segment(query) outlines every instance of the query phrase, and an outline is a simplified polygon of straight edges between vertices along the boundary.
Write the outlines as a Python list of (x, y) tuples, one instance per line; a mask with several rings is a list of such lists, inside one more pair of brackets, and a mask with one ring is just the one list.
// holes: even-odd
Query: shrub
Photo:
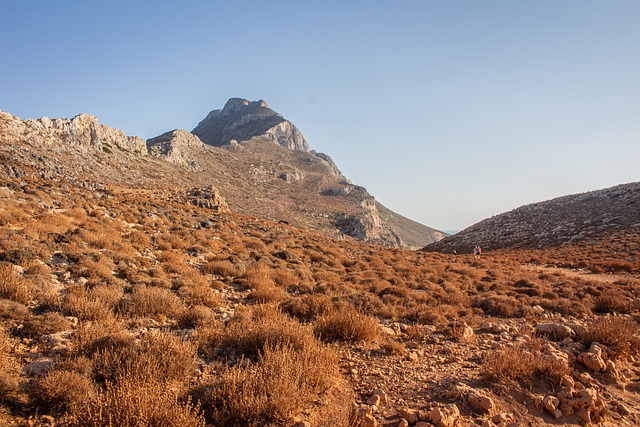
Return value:
[(0, 324), (0, 402), (8, 395), (18, 389), (18, 366), (11, 354), (12, 343), (8, 335), (2, 326)]
[(606, 316), (593, 319), (586, 327), (586, 328), (578, 333), (578, 337), (586, 346), (590, 346), (594, 341), (608, 346), (616, 353), (613, 357), (621, 357), (627, 354), (631, 348), (631, 338), (638, 333), (638, 324), (631, 318), (616, 316)]
[(351, 341), (376, 341), (379, 336), (378, 321), (375, 319), (357, 312), (352, 306), (348, 306), (343, 309), (335, 310), (321, 317), (317, 320), (315, 329), (317, 334), (323, 339), (332, 341), (336, 340)]
[(530, 351), (520, 348), (507, 348), (487, 353), (483, 359), (481, 369), (484, 376), (491, 380), (530, 380), (535, 377), (550, 377), (558, 380), (570, 372), (567, 364), (557, 359), (545, 356), (538, 350), (534, 349)]
[(330, 350), (317, 345), (297, 349), (288, 344), (268, 344), (260, 354), (256, 363), (245, 367), (237, 365), (222, 372), (218, 380), (212, 384), (209, 396), (213, 419), (222, 425), (241, 424), (258, 425), (281, 424), (290, 424), (294, 416), (310, 406), (319, 394), (326, 392), (336, 380), (338, 373), (336, 356)]
[(138, 344), (134, 341), (127, 342), (123, 345), (110, 345), (96, 352), (93, 359), (93, 371), (98, 381), (116, 382), (126, 378), (142, 382), (150, 381), (171, 382), (185, 382), (193, 369), (195, 358), (195, 349), (192, 344), (173, 335), (160, 333), (145, 335)]
[(143, 285), (139, 285), (134, 288), (132, 293), (123, 300), (124, 310), (131, 315), (142, 317), (148, 317), (157, 318), (163, 320), (167, 317), (171, 317), (179, 311), (181, 304), (180, 300), (172, 291), (163, 288), (149, 287)]
[(75, 405), (80, 405), (93, 394), (93, 384), (90, 379), (74, 371), (58, 370), (54, 370), (49, 372), (44, 376), (37, 380), (36, 385), (32, 390), (33, 396), (41, 402), (51, 406), (57, 410), (63, 410)]
[(23, 335), (30, 338), (37, 338), (43, 335), (50, 334), (67, 330), (71, 328), (71, 323), (59, 313), (55, 312), (48, 312), (41, 315), (33, 316), (25, 322), (23, 327), (20, 332)]
[(597, 313), (623, 313), (625, 314), (629, 312), (630, 304), (622, 293), (618, 292), (606, 292), (595, 298), (593, 311)]
[(316, 345), (316, 341), (310, 329), (284, 314), (276, 308), (264, 305), (260, 305), (236, 314), (227, 325), (219, 343), (222, 351), (234, 350), (247, 357), (255, 357), (262, 352), (267, 345), (290, 345), (297, 349), (301, 349), (310, 346)]
[(210, 308), (202, 305), (197, 305), (184, 310), (178, 319), (178, 327), (182, 329), (204, 327), (215, 325), (217, 322), (214, 314)]
[(205, 427), (205, 421), (201, 414), (197, 405), (193, 405), (188, 399), (184, 402), (180, 402), (178, 394), (171, 386), (158, 381), (144, 382), (129, 378), (124, 378), (116, 383), (107, 383), (105, 390), (98, 393), (82, 404), (73, 405), (66, 420), (70, 427), (101, 427), (126, 426), (145, 427), (149, 426), (160, 427)]
[(30, 301), (34, 295), (34, 291), (30, 285), (30, 283), (23, 280), (11, 265), (0, 266), (0, 298), (3, 298), (24, 304)]

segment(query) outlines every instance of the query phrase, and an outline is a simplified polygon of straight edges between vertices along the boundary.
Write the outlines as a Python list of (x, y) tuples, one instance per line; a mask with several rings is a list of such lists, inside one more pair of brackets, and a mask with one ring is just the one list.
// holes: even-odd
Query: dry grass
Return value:
[(35, 386), (32, 390), (32, 393), (37, 400), (45, 405), (52, 406), (55, 411), (63, 411), (75, 406), (83, 405), (95, 392), (93, 383), (89, 378), (77, 372), (62, 370), (53, 370), (37, 380)]

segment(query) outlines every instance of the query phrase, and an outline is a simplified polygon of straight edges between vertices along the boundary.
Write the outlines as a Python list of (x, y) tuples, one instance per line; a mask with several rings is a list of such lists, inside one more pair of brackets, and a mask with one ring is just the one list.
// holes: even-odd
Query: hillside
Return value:
[(492, 250), (502, 248), (546, 248), (593, 240), (601, 240), (611, 234), (640, 229), (640, 182), (636, 182), (590, 192), (566, 196), (543, 202), (526, 205), (505, 213), (486, 219), (436, 243), (428, 245), (424, 250), (447, 252), (470, 253), (475, 245), (481, 245), (483, 249)]
[(194, 129), (207, 143), (194, 134), (183, 130), (175, 130), (145, 141), (99, 123), (96, 117), (82, 114), (71, 119), (32, 119), (22, 120), (0, 111), (0, 130), (3, 134), (0, 149), (5, 167), (14, 169), (15, 174), (36, 174), (58, 179), (102, 185), (121, 185), (133, 188), (189, 190), (194, 187), (211, 186), (218, 188), (232, 210), (260, 218), (283, 221), (310, 230), (320, 231), (330, 236), (350, 238), (392, 247), (408, 246), (417, 248), (437, 240), (442, 234), (417, 222), (399, 221), (396, 214), (381, 218), (374, 198), (362, 187), (353, 184), (344, 177), (330, 157), (312, 150), (295, 126), (267, 107), (264, 102), (230, 99), (222, 110), (214, 110)]
[(34, 175), (18, 177), (6, 163), (0, 171), (0, 425), (88, 427), (120, 425), (200, 427), (238, 425), (318, 427), (339, 426), (537, 426), (570, 425), (635, 426), (640, 416), (640, 338), (638, 325), (640, 278), (629, 275), (607, 276), (534, 266), (515, 261), (507, 253), (475, 260), (471, 257), (393, 249), (340, 239), (228, 211), (213, 190), (134, 189), (112, 185), (107, 188)]

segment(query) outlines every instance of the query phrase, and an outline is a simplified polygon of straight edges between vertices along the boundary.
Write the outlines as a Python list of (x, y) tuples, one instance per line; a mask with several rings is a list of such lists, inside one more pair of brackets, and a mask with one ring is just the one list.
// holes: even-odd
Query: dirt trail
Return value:
[(522, 268), (539, 273), (560, 274), (570, 277), (610, 284), (621, 280), (636, 279), (640, 279), (640, 277), (627, 275), (613, 274), (605, 274), (593, 273), (584, 269), (572, 269), (556, 267), (543, 266), (531, 264), (524, 264)]

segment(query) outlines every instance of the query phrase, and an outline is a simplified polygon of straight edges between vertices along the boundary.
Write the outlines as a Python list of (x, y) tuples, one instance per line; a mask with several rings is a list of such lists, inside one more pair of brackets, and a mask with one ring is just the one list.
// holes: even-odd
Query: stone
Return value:
[(564, 387), (568, 387), (571, 388), (574, 386), (575, 382), (569, 375), (565, 375), (561, 378), (560, 383), (560, 385)]
[(474, 391), (475, 392), (470, 392), (467, 398), (470, 405), (475, 408), (483, 412), (487, 412), (491, 410), (494, 406), (493, 400), (489, 397), (483, 395)]
[(378, 388), (377, 388), (372, 391), (372, 396), (379, 396), (382, 404), (387, 404), (389, 400), (387, 394), (382, 389)]
[(397, 425), (397, 427), (409, 427), (409, 423), (406, 419), (402, 418), (401, 418)]
[(311, 423), (307, 421), (302, 421), (297, 423), (292, 427), (311, 427)]
[(42, 376), (49, 372), (52, 368), (54, 364), (53, 358), (45, 357), (40, 357), (30, 363), (24, 367), (24, 372), (28, 375)]
[(455, 404), (449, 404), (443, 407), (434, 408), (429, 412), (428, 417), (431, 422), (437, 427), (454, 427), (456, 424), (460, 416), (460, 412), (458, 408)]
[(557, 397), (553, 396), (546, 396), (543, 400), (543, 405), (556, 419), (561, 417), (563, 414), (561, 410), (557, 407), (560, 405), (560, 401)]
[(376, 395), (373, 395), (369, 397), (366, 402), (369, 405), (377, 406), (380, 404), (381, 400), (380, 396)]
[(567, 326), (554, 323), (545, 323), (536, 325), (536, 332), (540, 333), (553, 338), (557, 340), (562, 340), (568, 337), (575, 336), (575, 332), (571, 328)]
[(516, 421), (514, 416), (513, 414), (505, 413), (500, 413), (495, 415), (494, 415), (491, 420), (493, 423), (497, 424), (501, 423), (501, 422), (506, 424), (507, 423)]
[(601, 352), (593, 350), (593, 346), (588, 352), (583, 352), (578, 355), (577, 360), (581, 362), (588, 369), (594, 372), (602, 372), (606, 370), (606, 363), (601, 356)]
[(363, 418), (363, 427), (377, 427), (378, 424), (376, 419), (370, 414), (366, 414)]
[(406, 419), (410, 424), (414, 424), (418, 422), (419, 420), (418, 411), (406, 408), (402, 408), (398, 413), (398, 415), (402, 418)]

